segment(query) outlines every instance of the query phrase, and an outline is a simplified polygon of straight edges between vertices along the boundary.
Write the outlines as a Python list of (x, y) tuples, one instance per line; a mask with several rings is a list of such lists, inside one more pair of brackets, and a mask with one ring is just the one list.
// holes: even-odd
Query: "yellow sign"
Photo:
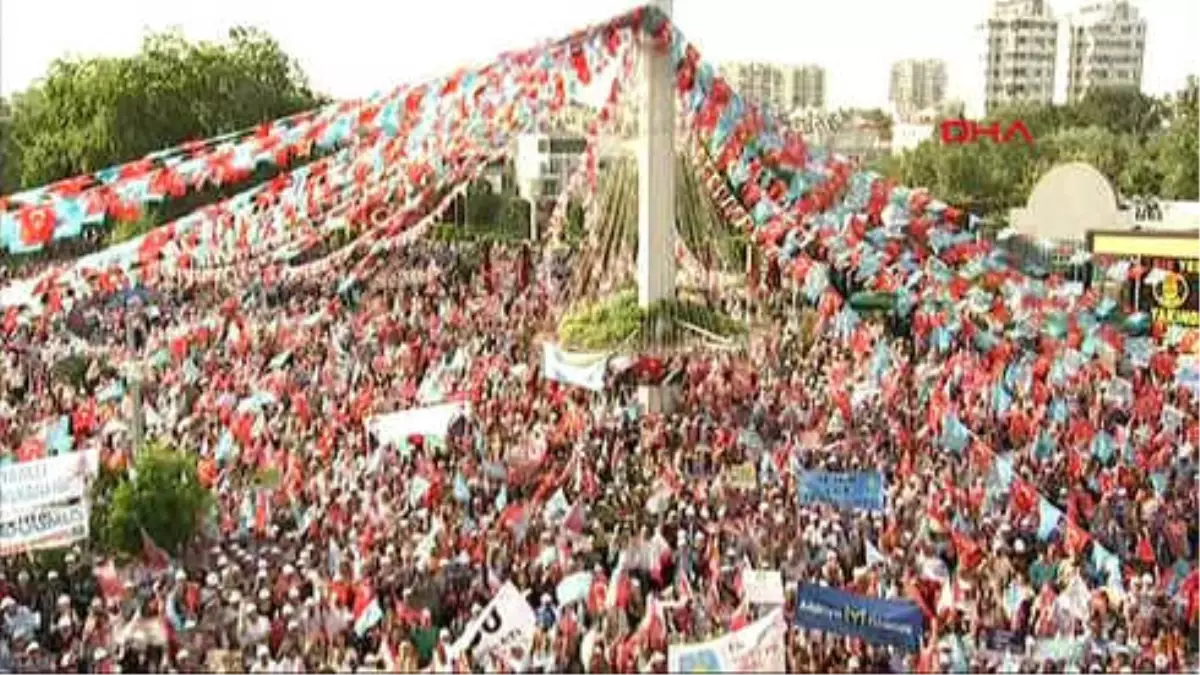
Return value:
[(1167, 272), (1163, 278), (1158, 283), (1153, 285), (1153, 296), (1159, 307), (1164, 310), (1174, 310), (1182, 307), (1188, 298), (1191, 290), (1186, 277), (1176, 272)]
[(730, 482), (736, 489), (747, 490), (754, 490), (757, 486), (757, 476), (755, 466), (753, 462), (745, 462), (730, 469)]
[(1195, 233), (1176, 235), (1124, 233), (1097, 233), (1091, 236), (1091, 252), (1095, 254), (1128, 257), (1142, 256), (1160, 258), (1175, 258), (1185, 262), (1200, 260), (1197, 237)]
[(1187, 309), (1166, 309), (1161, 307), (1157, 307), (1152, 310), (1151, 314), (1152, 318), (1155, 323), (1163, 323), (1169, 325), (1178, 325), (1187, 328), (1200, 328), (1200, 311)]

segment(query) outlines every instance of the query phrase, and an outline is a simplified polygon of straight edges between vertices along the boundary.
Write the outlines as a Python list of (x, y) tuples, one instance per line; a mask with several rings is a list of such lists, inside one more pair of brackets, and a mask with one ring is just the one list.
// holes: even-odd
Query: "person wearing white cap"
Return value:
[(270, 650), (265, 644), (261, 644), (256, 647), (254, 662), (250, 665), (249, 672), (255, 674), (263, 674), (271, 672), (270, 655)]

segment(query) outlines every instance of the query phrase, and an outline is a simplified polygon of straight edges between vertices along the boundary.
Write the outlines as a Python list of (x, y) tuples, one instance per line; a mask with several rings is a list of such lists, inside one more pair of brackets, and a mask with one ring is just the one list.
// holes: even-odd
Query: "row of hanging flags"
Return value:
[[(985, 347), (1006, 335), (1024, 337), (1052, 319), (1093, 326), (1102, 322), (1097, 299), (1057, 282), (1028, 279), (988, 246), (960, 227), (961, 213), (921, 191), (894, 185), (833, 157), (823, 164), (811, 161), (801, 137), (739, 97), (660, 12), (650, 8), (635, 11), (546, 46), (504, 55), (484, 68), (460, 71), (422, 85), (400, 88), (359, 101), (347, 101), (271, 123), (250, 132), (182, 145), (126, 164), (20, 193), (0, 201), (0, 241), (10, 252), (34, 251), (53, 240), (77, 237), (86, 224), (135, 216), (147, 205), (211, 185), (235, 184), (263, 164), (281, 166), (319, 150), (333, 154), (119, 245), (0, 292), (0, 304), (11, 307), (47, 300), (51, 312), (61, 303), (61, 288), (72, 287), (77, 297), (111, 291), (146, 276), (230, 265), (254, 249), (275, 250), (294, 241), (295, 229), (312, 236), (311, 219), (326, 214), (328, 206), (351, 212), (354, 196), (428, 207), (425, 196), (464, 176), (463, 165), (502, 152), (512, 138), (564, 107), (570, 94), (591, 83), (617, 59), (626, 61), (636, 30), (671, 52), (682, 110), (715, 168), (723, 174), (748, 214), (757, 239), (786, 261), (806, 296), (848, 332), (858, 322), (828, 282), (833, 270), (847, 272), (862, 289), (895, 293), (901, 313), (922, 316), (939, 348), (958, 340)], [(614, 110), (606, 105), (592, 131), (611, 119)], [(615, 102), (622, 83), (615, 81), (609, 103)], [(585, 163), (589, 182), (594, 180), (595, 163)]]

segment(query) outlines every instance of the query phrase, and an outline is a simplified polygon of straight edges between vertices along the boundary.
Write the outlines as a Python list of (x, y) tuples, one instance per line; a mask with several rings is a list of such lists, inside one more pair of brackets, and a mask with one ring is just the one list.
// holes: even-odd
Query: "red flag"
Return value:
[(121, 579), (113, 561), (109, 560), (104, 565), (96, 566), (93, 572), (102, 595), (106, 600), (121, 599), (124, 595), (124, 585)]
[(1073, 555), (1078, 556), (1086, 549), (1087, 545), (1090, 541), (1090, 536), (1088, 532), (1079, 526), (1072, 520), (1068, 520), (1065, 536), (1065, 543), (1068, 549)]
[(983, 553), (980, 546), (976, 542), (966, 535), (955, 530), (951, 530), (951, 537), (952, 541), (960, 566), (970, 571), (983, 561)]
[(1142, 536), (1136, 548), (1136, 557), (1145, 563), (1152, 564), (1156, 563), (1156, 557), (1148, 537)]
[(144, 565), (155, 571), (163, 571), (170, 567), (170, 559), (168, 554), (156, 545), (146, 531), (141, 529), (142, 547), (141, 557)]
[(1025, 514), (1034, 512), (1038, 507), (1039, 496), (1035, 488), (1019, 478), (1015, 478), (1012, 485), (1011, 499), (1013, 507), (1020, 513)]

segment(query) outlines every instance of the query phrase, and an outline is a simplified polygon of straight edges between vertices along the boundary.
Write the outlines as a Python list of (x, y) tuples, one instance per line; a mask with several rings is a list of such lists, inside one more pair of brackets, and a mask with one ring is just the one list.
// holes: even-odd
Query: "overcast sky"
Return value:
[[(485, 62), (499, 52), (565, 34), (573, 28), (615, 15), (638, 3), (625, 0), (339, 0), (317, 3), (275, 0), (1, 0), (0, 5), (0, 93), (18, 92), (44, 73), (48, 63), (62, 54), (118, 55), (135, 53), (145, 31), (179, 27), (191, 38), (220, 39), (232, 25), (255, 25), (270, 31), (299, 61), (317, 88), (338, 97), (359, 97), (378, 90), (448, 72), (460, 64)], [(710, 61), (755, 59), (786, 63), (817, 63), (828, 68), (829, 105), (876, 106), (886, 102), (890, 63), (903, 58), (941, 58), (949, 62), (950, 94), (975, 108), (982, 94), (981, 38), (974, 27), (985, 17), (989, 0), (675, 0), (674, 15), (679, 27)], [(1141, 0), (1137, 4), (1149, 22), (1143, 90), (1155, 94), (1179, 89), (1188, 73), (1198, 72), (1197, 0)], [(1080, 5), (1082, 0), (1061, 0), (1052, 4), (1060, 18)], [(1058, 77), (1060, 91), (1066, 86), (1061, 68)]]

